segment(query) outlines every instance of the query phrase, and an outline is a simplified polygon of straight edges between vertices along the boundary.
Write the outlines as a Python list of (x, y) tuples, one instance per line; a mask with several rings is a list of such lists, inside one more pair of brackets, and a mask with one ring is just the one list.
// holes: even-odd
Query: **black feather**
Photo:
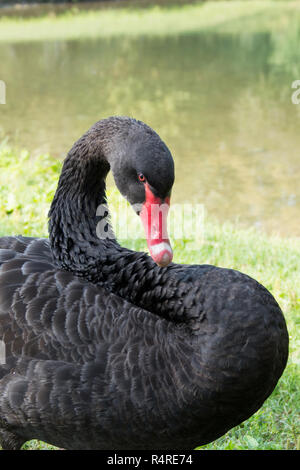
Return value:
[(145, 195), (134, 179), (139, 171), (147, 176), (158, 195), (169, 194), (174, 178), (173, 162), (168, 149), (148, 126), (132, 119), (115, 117), (95, 124), (71, 149), (65, 162), (50, 213), (50, 240), (19, 237), (0, 238), (0, 340), (4, 342), (6, 351), (6, 364), (0, 364), (0, 442), (5, 449), (17, 449), (27, 440), (36, 438), (67, 449), (190, 449), (213, 440), (252, 415), (272, 392), (285, 367), (288, 353), (288, 338), (285, 321), (279, 306), (270, 293), (256, 281), (237, 271), (208, 266), (186, 266), (171, 264), (166, 268), (160, 268), (144, 253), (137, 253), (120, 247), (115, 239), (99, 240), (96, 234), (98, 205), (105, 202), (105, 178), (111, 166), (118, 186), (131, 202), (141, 201)]

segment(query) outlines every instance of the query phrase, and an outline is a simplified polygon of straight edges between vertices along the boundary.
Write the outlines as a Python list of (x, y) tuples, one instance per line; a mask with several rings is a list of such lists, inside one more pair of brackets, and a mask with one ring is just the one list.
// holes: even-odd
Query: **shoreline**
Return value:
[[(268, 32), (285, 33), (285, 23), (281, 21), (281, 15), (287, 15), (295, 20), (300, 17), (300, 3), (292, 0), (287, 2), (268, 0), (240, 0), (234, 1), (215, 0), (204, 2), (185, 3), (178, 6), (163, 3), (159, 5), (147, 4), (147, 8), (130, 2), (131, 6), (126, 8), (125, 3), (121, 1), (118, 8), (113, 8), (109, 2), (104, 8), (87, 10), (84, 3), (81, 11), (76, 5), (58, 15), (54, 12), (38, 16), (10, 16), (0, 15), (0, 42), (12, 43), (34, 41), (63, 41), (81, 39), (90, 39), (124, 37), (139, 37), (143, 36), (158, 37), (213, 31), (217, 33), (229, 34), (262, 33)], [(265, 22), (260, 22), (263, 13)], [(224, 14), (226, 10), (226, 21), (224, 21)]]
[(167, 7), (189, 5), (206, 2), (208, 0), (158, 0), (154, 1), (150, 0), (111, 0), (89, 1), (67, 2), (63, 0), (58, 0), (58, 1), (43, 3), (45, 2), (39, 2), (25, 3), (15, 2), (0, 4), (0, 17), (15, 18), (13, 17), (30, 18), (36, 18), (51, 14), (60, 15), (72, 10), (80, 12), (87, 11), (95, 11), (111, 9), (128, 8), (126, 9), (137, 8), (143, 9), (155, 6), (160, 7)]

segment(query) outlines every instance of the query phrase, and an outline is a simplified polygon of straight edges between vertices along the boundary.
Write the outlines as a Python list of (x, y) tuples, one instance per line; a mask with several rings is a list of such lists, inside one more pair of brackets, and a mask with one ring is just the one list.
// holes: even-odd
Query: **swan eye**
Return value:
[(144, 182), (146, 181), (146, 178), (145, 177), (141, 172), (138, 176), (139, 181)]

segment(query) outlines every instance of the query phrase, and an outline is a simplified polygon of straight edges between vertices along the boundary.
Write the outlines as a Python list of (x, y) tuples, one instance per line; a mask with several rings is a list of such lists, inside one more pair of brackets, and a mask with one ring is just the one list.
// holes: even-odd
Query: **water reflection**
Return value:
[(130, 115), (145, 121), (159, 133), (169, 146), (175, 158), (177, 176), (173, 194), (174, 201), (193, 201), (204, 204), (207, 212), (215, 215), (221, 220), (238, 220), (241, 224), (254, 225), (286, 235), (300, 235), (300, 188), (299, 129), (300, 107), (291, 103), (291, 84), (297, 77), (293, 63), (298, 53), (298, 28), (291, 32), (295, 42), (287, 57), (285, 53), (287, 47), (284, 39), (270, 34), (252, 34), (234, 35), (207, 33), (165, 38), (153, 38), (97, 40), (0, 45), (1, 79), (6, 82), (6, 105), (0, 107), (0, 124), (3, 135), (8, 135), (12, 143), (28, 148), (35, 153), (50, 152), (61, 159), (75, 140), (96, 120), (115, 114)]

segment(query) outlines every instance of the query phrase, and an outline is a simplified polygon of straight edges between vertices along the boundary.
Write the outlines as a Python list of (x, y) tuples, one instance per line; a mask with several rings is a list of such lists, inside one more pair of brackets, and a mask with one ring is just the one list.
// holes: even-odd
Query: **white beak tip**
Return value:
[(166, 267), (172, 261), (173, 257), (173, 252), (171, 247), (169, 243), (165, 242), (160, 243), (149, 246), (150, 255), (156, 264), (161, 267)]

